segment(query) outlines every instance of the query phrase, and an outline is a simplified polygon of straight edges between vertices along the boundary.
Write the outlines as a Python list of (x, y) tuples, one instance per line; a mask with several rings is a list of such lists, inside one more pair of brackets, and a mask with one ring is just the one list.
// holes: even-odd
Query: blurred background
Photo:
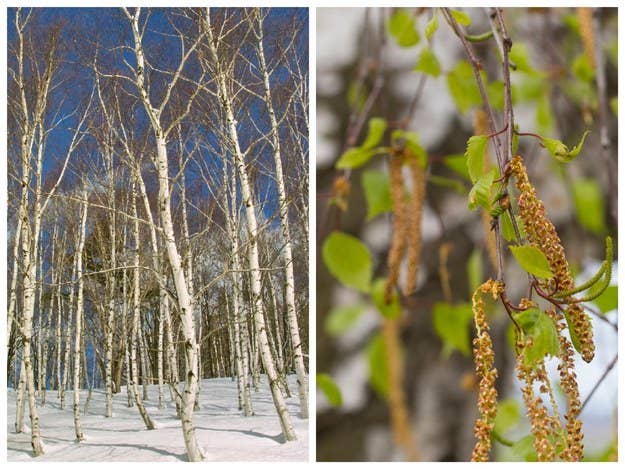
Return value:
[[(401, 47), (389, 31), (389, 21), (397, 9), (317, 8), (317, 248), (320, 253), (325, 239), (335, 229), (357, 236), (372, 252), (374, 277), (386, 277), (386, 258), (393, 228), (390, 212), (367, 218), (367, 204), (361, 181), (363, 170), (387, 170), (388, 157), (375, 157), (365, 167), (345, 172), (334, 168), (345, 149), (364, 139), (367, 128), (353, 125), (364, 109), (367, 117), (380, 116), (393, 123), (409, 116), (408, 130), (417, 132), (428, 157), (426, 198), (422, 224), (422, 250), (417, 293), (400, 299), (404, 310), (400, 324), (406, 406), (419, 461), (469, 461), (475, 441), (472, 430), (477, 416), (477, 387), (469, 343), (473, 329), (471, 320), (455, 319), (452, 312), (445, 326), (432, 320), (437, 304), (467, 305), (475, 286), (495, 274), (487, 253), (483, 221), (478, 212), (467, 210), (467, 194), (471, 186), (462, 174), (463, 156), (468, 138), (475, 134), (475, 117), (481, 102), (465, 84), (475, 78), (459, 63), (467, 59), (464, 48), (440, 12), (427, 8), (406, 9), (418, 37), (412, 45)], [(617, 89), (617, 9), (504, 8), (504, 18), (514, 47), (512, 80), (514, 115), (520, 130), (562, 140), (572, 149), (586, 129), (591, 131), (578, 158), (565, 165), (556, 162), (534, 137), (521, 137), (518, 151), (524, 158), (530, 178), (559, 233), (577, 283), (595, 273), (603, 260), (606, 234), (616, 239)], [(339, 399), (317, 390), (317, 459), (321, 461), (387, 461), (408, 459), (406, 452), (394, 444), (387, 401), (375, 388), (375, 358), (370, 349), (384, 319), (365, 295), (341, 285), (328, 271), (320, 255), (317, 260), (317, 370), (338, 387)], [(582, 412), (586, 460), (609, 460), (616, 456), (617, 378), (615, 363), (617, 351), (616, 273), (609, 290), (591, 305), (597, 348), (596, 357), (589, 365), (578, 358), (576, 365), (582, 402), (592, 393)], [(494, 460), (531, 460), (533, 456), (521, 441), (530, 431), (514, 370), (515, 357), (509, 341), (510, 320), (500, 304), (489, 313), (499, 378), (497, 382), (500, 405), (498, 426), (513, 446), (494, 443)], [(501, 122), (503, 95), (501, 60), (494, 40), (471, 43), (483, 67), (497, 122)], [(527, 292), (527, 276), (509, 257), (504, 264), (508, 296), (516, 303)], [(460, 10), (471, 20), (466, 32), (476, 35), (490, 30), (489, 9), (473, 8)], [(343, 197), (344, 205), (336, 204), (336, 178), (348, 180), (350, 189)], [(422, 52), (427, 46), (439, 65), (423, 73)], [(446, 298), (441, 287), (441, 264), (449, 277), (452, 298)], [(452, 347), (448, 334), (458, 334), (467, 347)], [(425, 29), (437, 16), (437, 30), (427, 39)], [(557, 383), (556, 360), (550, 360), (547, 367)]]

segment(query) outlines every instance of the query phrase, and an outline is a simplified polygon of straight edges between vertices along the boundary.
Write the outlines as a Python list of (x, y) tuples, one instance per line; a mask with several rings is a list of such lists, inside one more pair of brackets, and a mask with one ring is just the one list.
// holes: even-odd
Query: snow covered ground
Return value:
[[(151, 431), (146, 430), (136, 406), (128, 409), (125, 388), (114, 396), (113, 418), (104, 418), (104, 389), (94, 390), (87, 415), (80, 415), (85, 439), (82, 443), (75, 443), (71, 391), (66, 398), (66, 409), (61, 411), (55, 391), (48, 391), (46, 405), (40, 408), (41, 432), (45, 447), (45, 456), (33, 459), (29, 434), (16, 434), (14, 430), (16, 403), (14, 389), (8, 391), (7, 451), (8, 461), (186, 461), (186, 456), (180, 422), (175, 416), (175, 406), (169, 400), (169, 391), (165, 388), (165, 409), (158, 410), (158, 391), (156, 386), (150, 386), (146, 407), (158, 428)], [(290, 414), (298, 437), (297, 441), (284, 443), (266, 377), (263, 376), (259, 393), (252, 392), (255, 417), (243, 417), (237, 408), (236, 383), (227, 378), (203, 380), (201, 390), (201, 409), (193, 414), (200, 447), (204, 449), (207, 461), (308, 461), (308, 421), (300, 417), (295, 376), (289, 376), (289, 386), (293, 395), (287, 401)], [(81, 408), (83, 408), (87, 392), (81, 392)], [(28, 407), (26, 403), (25, 424), (29, 426)]]

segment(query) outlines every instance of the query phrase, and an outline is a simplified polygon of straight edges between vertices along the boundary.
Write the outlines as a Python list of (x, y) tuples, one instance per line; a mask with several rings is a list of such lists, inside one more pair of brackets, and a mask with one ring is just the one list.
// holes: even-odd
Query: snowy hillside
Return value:
[[(94, 390), (87, 414), (81, 416), (85, 440), (79, 444), (75, 443), (71, 395), (67, 402), (65, 410), (61, 411), (55, 391), (48, 391), (46, 404), (40, 410), (45, 454), (36, 461), (186, 461), (186, 456), (180, 422), (176, 419), (174, 403), (166, 399), (166, 409), (157, 409), (157, 387), (152, 385), (149, 390), (150, 399), (144, 402), (148, 411), (157, 424), (157, 430), (146, 431), (136, 406), (128, 409), (125, 388), (114, 396), (114, 416), (108, 419), (104, 417), (105, 400), (103, 389)], [(202, 380), (201, 395), (201, 409), (194, 413), (198, 442), (204, 450), (206, 461), (308, 461), (308, 421), (300, 417), (297, 394), (286, 400), (298, 438), (295, 442), (283, 443), (279, 424), (265, 375), (263, 376), (259, 393), (251, 392), (256, 416), (243, 418), (237, 408), (236, 383), (227, 378)], [(8, 447), (7, 456), (9, 461), (33, 461), (29, 434), (16, 434), (13, 427), (15, 419), (15, 391), (11, 388), (8, 392)], [(289, 376), (289, 385), (292, 392), (297, 390), (295, 376)], [(81, 394), (81, 407), (86, 400), (87, 390)], [(28, 426), (27, 408), (25, 422)]]

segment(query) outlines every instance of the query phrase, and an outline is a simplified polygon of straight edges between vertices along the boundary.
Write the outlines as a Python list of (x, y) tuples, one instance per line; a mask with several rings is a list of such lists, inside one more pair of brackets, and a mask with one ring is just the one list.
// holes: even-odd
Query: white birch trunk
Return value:
[(76, 308), (75, 339), (74, 354), (73, 383), (73, 409), (75, 432), (77, 442), (83, 441), (84, 437), (82, 430), (80, 418), (80, 387), (82, 328), (82, 321), (84, 310), (84, 297), (83, 274), (82, 258), (86, 235), (86, 226), (88, 209), (87, 192), (85, 188), (82, 193), (83, 203), (78, 245), (76, 249), (76, 269), (78, 285)]
[(288, 203), (282, 167), (281, 152), (278, 127), (271, 96), (270, 79), (265, 59), (263, 43), (263, 25), (260, 10), (256, 10), (258, 21), (258, 53), (260, 61), (260, 67), (263, 77), (266, 104), (268, 109), (271, 125), (271, 136), (274, 153), (275, 173), (278, 190), (280, 208), (279, 210), (284, 246), (285, 290), (285, 297), (288, 323), (293, 347), (293, 357), (297, 379), (301, 413), (304, 418), (308, 418), (308, 403), (307, 380), (295, 304), (295, 291), (293, 261), (288, 209)]
[(139, 336), (140, 314), (140, 256), (139, 251), (140, 247), (139, 228), (139, 222), (137, 217), (136, 194), (136, 186), (133, 180), (132, 197), (133, 210), (132, 215), (134, 218), (133, 229), (134, 251), (133, 300), (133, 317), (131, 334), (130, 353), (130, 361), (132, 377), (131, 381), (134, 399), (141, 416), (148, 430), (154, 430), (154, 425), (144, 406), (142, 398), (139, 392), (138, 383), (137, 352)]
[(268, 342), (266, 327), (262, 311), (261, 282), (261, 275), (258, 251), (258, 233), (254, 199), (252, 195), (244, 158), (240, 150), (236, 125), (228, 94), (224, 72), (220, 70), (219, 59), (213, 37), (208, 7), (206, 13), (206, 26), (212, 58), (217, 68), (217, 77), (220, 100), (226, 116), (228, 131), (232, 142), (235, 159), (241, 187), (242, 200), (245, 207), (249, 237), (248, 261), (250, 271), (253, 307), (257, 341), (264, 367), (267, 374), (272, 395), (284, 437), (288, 442), (297, 438), (289, 416), (285, 401), (279, 386), (278, 378)]
[(166, 136), (160, 122), (160, 111), (153, 107), (144, 81), (145, 69), (145, 61), (141, 42), (142, 38), (138, 23), (140, 11), (137, 7), (134, 15), (130, 16), (134, 39), (134, 51), (137, 62), (136, 83), (142, 101), (150, 120), (156, 141), (156, 166), (159, 184), (158, 205), (168, 259), (170, 264), (178, 301), (179, 312), (185, 338), (185, 353), (188, 364), (184, 391), (182, 399), (182, 426), (184, 439), (188, 457), (190, 461), (202, 461), (204, 457), (197, 441), (193, 420), (193, 410), (197, 386), (197, 347), (191, 298), (188, 291), (187, 281), (181, 265), (181, 258), (176, 244), (171, 213), (167, 148)]

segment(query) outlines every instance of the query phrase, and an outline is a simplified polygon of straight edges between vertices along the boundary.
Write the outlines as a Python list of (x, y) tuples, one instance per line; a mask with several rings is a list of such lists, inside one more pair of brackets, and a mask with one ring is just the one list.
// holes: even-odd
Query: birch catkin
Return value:
[(475, 424), (474, 431), (477, 441), (474, 447), (471, 462), (484, 462), (488, 461), (491, 448), (491, 436), (497, 411), (497, 392), (495, 386), (495, 381), (497, 377), (497, 370), (494, 366), (494, 353), (492, 340), (489, 333), (490, 328), (487, 322), (482, 295), (490, 293), (495, 300), (503, 290), (503, 283), (490, 279), (475, 290), (472, 299), (472, 307), (477, 335), (473, 342), (473, 350), (476, 373), (479, 379), (478, 407), (480, 415)]
[(560, 378), (560, 385), (567, 398), (566, 428), (567, 436), (566, 440), (567, 444), (567, 448), (562, 452), (560, 456), (563, 460), (570, 461), (580, 461), (583, 456), (583, 443), (582, 424), (578, 417), (581, 411), (581, 404), (574, 362), (574, 352), (571, 343), (563, 333), (566, 326), (557, 316), (555, 310), (552, 308), (545, 312), (555, 323), (558, 333), (560, 363), (558, 365), (558, 370)]
[[(516, 186), (520, 192), (518, 199), (519, 214), (524, 223), (526, 233), (529, 241), (544, 253), (550, 265), (559, 291), (566, 291), (574, 289), (574, 284), (562, 244), (553, 224), (546, 215), (544, 204), (538, 197), (535, 189), (530, 182), (524, 165), (520, 156), (516, 156), (511, 160), (509, 169), (516, 178)], [(566, 313), (572, 333), (578, 338), (582, 357), (587, 363), (593, 360), (595, 349), (592, 326), (590, 319), (579, 304), (572, 304), (567, 308)], [(564, 301), (571, 300), (573, 298), (565, 298)]]
[(425, 170), (417, 158), (413, 155), (408, 153), (407, 161), (410, 169), (412, 184), (412, 190), (410, 202), (408, 205), (408, 219), (409, 221), (407, 233), (409, 237), (407, 249), (407, 257), (408, 259), (406, 283), (404, 287), (404, 295), (409, 295), (416, 291), (421, 249), (421, 224), (425, 195), (426, 184), (425, 175)]
[(391, 153), (390, 166), (390, 183), (391, 197), (393, 205), (393, 216), (392, 239), (387, 261), (388, 265), (388, 274), (385, 289), (385, 299), (386, 303), (390, 303), (392, 295), (393, 289), (397, 284), (399, 277), (401, 262), (406, 249), (406, 241), (408, 233), (407, 206), (405, 198), (405, 189), (403, 181), (402, 168), (404, 159), (402, 153)]

